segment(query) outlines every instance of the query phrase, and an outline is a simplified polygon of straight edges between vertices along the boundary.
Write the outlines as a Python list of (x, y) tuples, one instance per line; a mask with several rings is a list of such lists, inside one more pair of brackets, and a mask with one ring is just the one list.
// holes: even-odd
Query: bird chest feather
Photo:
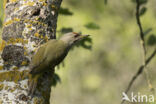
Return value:
[(67, 44), (60, 40), (54, 40), (56, 41), (51, 41), (53, 42), (49, 43), (54, 45), (48, 45), (45, 51), (45, 54), (43, 55), (48, 56), (46, 60), (48, 65), (51, 65), (53, 67), (57, 65), (64, 59), (67, 54), (68, 51)]

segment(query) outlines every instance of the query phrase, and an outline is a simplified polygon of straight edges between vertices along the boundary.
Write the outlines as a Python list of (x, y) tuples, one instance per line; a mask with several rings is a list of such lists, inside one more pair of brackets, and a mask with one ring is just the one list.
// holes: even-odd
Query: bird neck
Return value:
[(60, 39), (65, 45), (68, 52), (72, 46), (72, 44), (69, 44), (69, 42), (62, 39)]

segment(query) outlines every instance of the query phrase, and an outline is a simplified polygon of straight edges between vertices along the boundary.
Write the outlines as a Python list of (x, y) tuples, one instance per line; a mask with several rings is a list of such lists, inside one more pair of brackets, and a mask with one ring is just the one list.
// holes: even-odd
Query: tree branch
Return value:
[[(126, 87), (125, 93), (127, 94), (131, 88), (136, 79), (140, 76), (138, 75), (141, 75), (144, 70), (145, 68), (146, 70), (146, 67), (151, 61), (154, 57), (156, 53), (156, 47), (155, 49), (151, 55), (146, 59), (146, 48), (144, 38), (145, 35), (144, 34), (142, 26), (140, 19), (140, 5), (141, 5), (139, 1), (140, 0), (136, 0), (136, 5), (137, 3), (136, 8), (136, 18), (137, 24), (139, 28), (140, 32), (140, 37), (141, 43), (143, 50), (143, 65), (140, 66), (137, 71), (135, 75), (134, 73), (134, 75), (130, 81), (127, 88)], [(125, 100), (124, 100), (120, 103), (123, 104)]]
[[(129, 93), (128, 92), (133, 84), (134, 82), (143, 71), (144, 70), (144, 66), (142, 64), (138, 69), (138, 70), (134, 76), (132, 78), (126, 90), (125, 89), (125, 93)], [(154, 57), (156, 54), (156, 48), (151, 55), (150, 55), (146, 61), (146, 65), (148, 65)]]

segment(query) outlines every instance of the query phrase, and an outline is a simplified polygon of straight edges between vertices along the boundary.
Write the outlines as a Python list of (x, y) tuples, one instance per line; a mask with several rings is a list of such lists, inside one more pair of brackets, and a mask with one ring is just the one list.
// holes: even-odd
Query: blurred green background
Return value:
[[(64, 10), (68, 15), (59, 14), (58, 23), (57, 34), (60, 34), (61, 28), (72, 28), (76, 32), (81, 32), (84, 34), (90, 34), (92, 39), (92, 43), (88, 42), (84, 43), (88, 46), (92, 45), (91, 49), (80, 47), (71, 51), (65, 60), (65, 64), (60, 66), (56, 71), (61, 78), (61, 82), (57, 86), (52, 88), (52, 94), (51, 100), (53, 104), (118, 104), (121, 102), (122, 94), (129, 82), (131, 78), (136, 72), (138, 68), (142, 63), (143, 57), (142, 55), (143, 53), (140, 45), (139, 32), (136, 22), (135, 15), (135, 6), (137, 5), (130, 0), (108, 0), (106, 4), (104, 1), (106, 0), (64, 0), (62, 3), (62, 8), (69, 8)], [(151, 0), (145, 5), (147, 9), (146, 13), (140, 18), (142, 22), (144, 31), (145, 31), (151, 28), (153, 30), (145, 37), (146, 43), (149, 43), (151, 36), (155, 37), (156, 29), (156, 0)], [(153, 94), (150, 90), (148, 86), (147, 80), (144, 72), (135, 82), (130, 92), (145, 94)], [(156, 80), (155, 74), (156, 74), (155, 66), (156, 59), (154, 59), (147, 68), (152, 85), (155, 89), (156, 85), (155, 79)], [(148, 55), (153, 51), (155, 44), (153, 45), (147, 44)], [(1, 6), (0, 10), (0, 14), (1, 20), (3, 14)], [(0, 3), (2, 6), (2, 0)]]

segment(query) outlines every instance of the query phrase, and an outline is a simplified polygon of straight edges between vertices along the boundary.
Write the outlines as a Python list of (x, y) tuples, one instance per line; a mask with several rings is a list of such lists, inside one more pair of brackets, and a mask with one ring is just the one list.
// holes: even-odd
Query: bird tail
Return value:
[(28, 96), (33, 96), (34, 93), (37, 86), (37, 84), (39, 76), (37, 75), (33, 76), (31, 73), (29, 78), (28, 85), (29, 88), (28, 91)]

